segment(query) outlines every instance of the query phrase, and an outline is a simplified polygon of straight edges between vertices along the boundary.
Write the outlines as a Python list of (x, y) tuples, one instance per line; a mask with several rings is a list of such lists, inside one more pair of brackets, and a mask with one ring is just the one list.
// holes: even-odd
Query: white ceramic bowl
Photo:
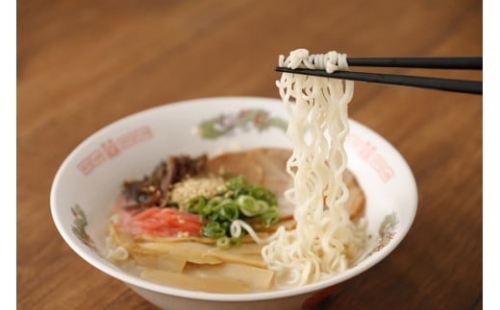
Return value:
[(157, 163), (168, 155), (189, 154), (196, 155), (205, 152), (211, 155), (227, 150), (241, 150), (264, 146), (290, 146), (284, 131), (287, 117), (281, 101), (277, 99), (252, 97), (221, 97), (190, 100), (161, 106), (140, 112), (115, 122), (93, 134), (77, 147), (63, 162), (54, 179), (50, 199), (52, 216), (56, 226), (64, 240), (83, 259), (106, 274), (126, 283), (130, 288), (155, 305), (163, 309), (297, 309), (306, 308), (317, 301), (336, 285), (361, 273), (372, 267), (393, 251), (407, 233), (415, 217), (417, 206), (417, 190), (415, 180), (409, 167), (398, 151), (379, 135), (356, 121), (350, 120), (350, 133), (346, 141), (349, 162), (348, 167), (356, 176), (366, 195), (366, 216), (369, 222), (369, 232), (372, 236), (366, 249), (366, 258), (351, 268), (324, 281), (288, 290), (243, 294), (216, 294), (184, 290), (151, 283), (121, 270), (103, 258), (108, 211), (119, 192), (122, 181), (128, 178), (141, 177), (152, 170)]

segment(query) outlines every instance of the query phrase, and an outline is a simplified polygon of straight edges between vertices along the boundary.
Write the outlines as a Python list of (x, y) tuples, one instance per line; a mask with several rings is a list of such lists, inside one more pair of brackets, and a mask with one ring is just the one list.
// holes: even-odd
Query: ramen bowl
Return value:
[(119, 268), (105, 258), (106, 246), (105, 238), (108, 226), (109, 214), (124, 180), (141, 177), (150, 172), (165, 156), (183, 154), (198, 155), (202, 153), (212, 155), (261, 147), (292, 147), (285, 133), (287, 116), (281, 100), (272, 98), (246, 97), (214, 97), (176, 102), (153, 108), (131, 115), (108, 125), (86, 139), (72, 151), (59, 168), (53, 182), (50, 199), (53, 220), (64, 241), (85, 261), (105, 274), (123, 282), (139, 295), (161, 309), (306, 309), (316, 304), (339, 284), (360, 274), (372, 267), (390, 254), (404, 238), (413, 222), (417, 208), (417, 189), (413, 174), (401, 154), (382, 137), (370, 129), (354, 120), (350, 120), (350, 131), (345, 142), (348, 159), (348, 168), (353, 172), (366, 196), (364, 215), (368, 222), (369, 239), (361, 259), (348, 269), (319, 282), (289, 289), (242, 294), (219, 294), (180, 289), (152, 283)]

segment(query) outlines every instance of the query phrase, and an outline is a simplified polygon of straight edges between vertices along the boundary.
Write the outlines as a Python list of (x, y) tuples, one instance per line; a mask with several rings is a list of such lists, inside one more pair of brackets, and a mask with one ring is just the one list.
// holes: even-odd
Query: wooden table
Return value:
[[(217, 96), (261, 96), (279, 98), (275, 82), (279, 76), (274, 70), (279, 55), (301, 47), (318, 54), (334, 50), (353, 56), (482, 56), (482, 2), (470, 0), (376, 1), (308, 1), (291, 0), (269, 1), (175, 1), (171, 0), (59, 1), (19, 0), (18, 4), (17, 133), (17, 297), (18, 309), (155, 309), (122, 283), (96, 270), (76, 255), (64, 242), (57, 231), (50, 215), (49, 196), (52, 181), (58, 167), (71, 150), (92, 133), (111, 122), (134, 112), (178, 100)], [(402, 153), (413, 170), (418, 184), (419, 206), (415, 221), (408, 235), (392, 254), (367, 272), (349, 281), (320, 308), (325, 309), (481, 309), (483, 305), (482, 266), (482, 96), (360, 82), (356, 82), (354, 98), (350, 105), (350, 116), (380, 133)], [(481, 79), (481, 72), (452, 72), (436, 71), (435, 75), (458, 78)], [(388, 72), (414, 73), (407, 69), (393, 69)]]

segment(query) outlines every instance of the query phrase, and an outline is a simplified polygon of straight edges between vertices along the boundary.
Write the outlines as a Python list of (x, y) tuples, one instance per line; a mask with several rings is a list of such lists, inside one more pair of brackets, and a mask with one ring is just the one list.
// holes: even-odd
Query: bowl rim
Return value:
[(181, 289), (153, 283), (102, 263), (97, 257), (88, 253), (84, 244), (75, 242), (69, 235), (62, 222), (56, 196), (57, 188), (64, 173), (73, 158), (89, 143), (97, 136), (132, 119), (142, 117), (161, 109), (169, 109), (180, 106), (195, 105), (209, 101), (229, 100), (234, 101), (254, 100), (281, 103), (281, 99), (268, 97), (248, 96), (220, 96), (216, 97), (204, 97), (184, 100), (167, 103), (141, 110), (118, 119), (99, 129), (79, 143), (67, 156), (57, 170), (53, 180), (50, 192), (50, 203), (51, 215), (58, 232), (69, 247), (88, 263), (102, 272), (127, 284), (158, 293), (197, 300), (235, 302), (242, 302), (277, 299), (312, 293), (336, 285), (354, 277), (373, 267), (390, 254), (401, 242), (405, 238), (413, 223), (417, 212), (418, 202), (417, 184), (412, 171), (406, 160), (392, 144), (372, 129), (350, 118), (349, 121), (369, 132), (375, 137), (386, 143), (388, 147), (400, 157), (402, 167), (410, 177), (409, 192), (412, 197), (412, 204), (404, 207), (410, 210), (407, 225), (399, 228), (398, 233), (373, 259), (362, 261), (353, 268), (348, 269), (330, 278), (298, 287), (261, 292), (237, 294), (210, 293)]

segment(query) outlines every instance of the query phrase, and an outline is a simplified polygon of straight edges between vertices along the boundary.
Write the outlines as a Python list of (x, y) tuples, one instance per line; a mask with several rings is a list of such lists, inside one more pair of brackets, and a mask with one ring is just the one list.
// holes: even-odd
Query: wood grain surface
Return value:
[[(241, 0), (188, 1), (158, 0), (63, 1), (19, 0), (17, 7), (17, 309), (156, 309), (123, 284), (90, 266), (68, 247), (58, 233), (50, 215), (49, 194), (55, 171), (73, 148), (98, 129), (129, 114), (148, 108), (180, 100), (216, 96), (259, 96), (279, 98), (275, 82), (280, 76), (274, 71), (279, 56), (297, 48), (306, 48), (315, 54), (335, 50), (357, 57), (412, 56), (482, 56), (482, 2), (474, 0), (368, 1), (312, 1), (290, 0), (261, 1)], [(482, 264), (482, 148), (483, 96), (360, 82), (356, 82), (354, 96), (349, 109), (350, 117), (372, 128), (394, 145), (407, 160), (416, 178), (419, 198), (418, 212), (410, 232), (397, 249), (375, 267), (347, 282), (317, 309), (483, 309)], [(482, 79), (482, 71), (438, 71), (431, 74), (451, 78)], [(388, 69), (387, 72), (420, 75), (430, 73), (424, 70)]]

